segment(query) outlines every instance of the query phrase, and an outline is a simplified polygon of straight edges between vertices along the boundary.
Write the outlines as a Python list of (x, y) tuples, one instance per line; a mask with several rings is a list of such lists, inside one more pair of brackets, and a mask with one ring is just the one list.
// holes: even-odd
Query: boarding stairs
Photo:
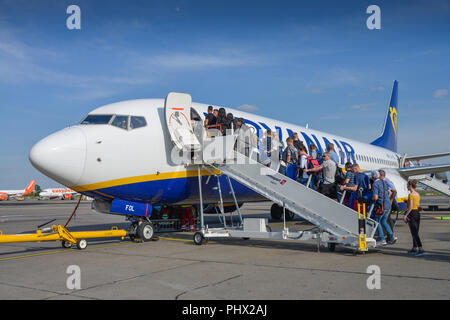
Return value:
[(433, 190), (447, 196), (450, 196), (450, 187), (449, 185), (442, 182), (438, 179), (432, 177), (428, 175), (418, 175), (416, 176), (411, 176), (410, 175), (409, 180), (415, 179), (420, 183)]
[[(219, 172), (233, 179), (313, 224), (320, 230), (320, 238), (326, 242), (330, 242), (357, 247), (360, 241), (361, 229), (365, 230), (364, 234), (368, 247), (376, 247), (376, 242), (373, 237), (377, 227), (377, 222), (368, 218), (364, 219), (363, 224), (358, 219), (358, 213), (342, 204), (315, 191), (258, 162), (252, 154), (246, 155), (237, 151), (241, 148), (236, 147), (237, 135), (232, 131), (228, 135), (209, 138), (204, 134), (199, 142), (194, 142), (195, 146), (201, 145), (200, 152), (195, 163), (187, 161), (185, 166), (197, 166), (199, 175), (200, 207), (202, 209), (202, 186), (200, 173), (202, 169)], [(189, 95), (176, 93), (169, 93), (166, 99), (166, 121), (170, 132), (170, 123), (167, 121), (175, 110), (188, 109), (191, 103)], [(247, 237), (246, 233), (241, 230), (222, 230), (218, 235), (226, 234)], [(180, 139), (175, 134), (171, 137), (176, 146), (182, 141), (193, 141), (192, 137)], [(264, 238), (277, 238), (278, 234), (265, 231), (263, 226), (259, 233), (268, 233)], [(305, 237), (301, 231), (296, 239), (307, 240), (315, 239), (315, 236)], [(293, 239), (285, 230), (279, 235), (283, 239)], [(182, 145), (179, 149), (189, 150), (190, 145)], [(245, 232), (246, 226), (244, 221), (243, 229)], [(204, 228), (202, 218), (202, 229)], [(173, 108), (174, 104), (178, 108)]]

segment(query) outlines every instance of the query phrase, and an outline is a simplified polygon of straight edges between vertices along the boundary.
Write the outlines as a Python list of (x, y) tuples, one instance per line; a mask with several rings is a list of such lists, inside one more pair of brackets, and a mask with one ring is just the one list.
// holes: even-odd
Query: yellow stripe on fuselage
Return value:
[[(117, 179), (96, 183), (84, 185), (69, 187), (78, 192), (83, 192), (112, 187), (123, 185), (145, 182), (161, 180), (166, 180), (180, 178), (197, 177), (198, 175), (197, 170), (187, 170), (181, 171), (170, 172), (155, 174), (130, 177)], [(201, 170), (201, 176), (208, 176), (212, 174), (209, 171), (205, 170)], [(211, 170), (216, 174), (221, 174), (221, 171), (215, 170)]]

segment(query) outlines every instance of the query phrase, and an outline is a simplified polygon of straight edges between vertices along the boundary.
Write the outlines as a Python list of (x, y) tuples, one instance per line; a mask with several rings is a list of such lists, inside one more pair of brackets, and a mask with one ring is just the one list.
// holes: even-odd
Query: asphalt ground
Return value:
[[(159, 234), (160, 240), (142, 243), (133, 242), (128, 239), (92, 239), (85, 250), (62, 248), (60, 242), (22, 243), (0, 244), (0, 299), (200, 299), (248, 299), (252, 300), (267, 299), (448, 299), (450, 295), (450, 220), (437, 220), (432, 217), (450, 217), (450, 211), (423, 212), (420, 228), (420, 234), (426, 253), (423, 257), (414, 257), (405, 253), (412, 247), (412, 240), (409, 230), (400, 217), (396, 224), (395, 231), (399, 239), (396, 244), (375, 249), (365, 254), (356, 254), (348, 248), (337, 247), (334, 253), (322, 247), (318, 253), (316, 243), (310, 242), (227, 239), (210, 240), (207, 245), (197, 246), (193, 244), (191, 232), (176, 232)], [(5, 234), (26, 233), (33, 232), (37, 226), (50, 220), (57, 219), (51, 224), (64, 224), (77, 203), (73, 201), (28, 201), (0, 201), (0, 229)], [(89, 202), (82, 202), (75, 218), (71, 221), (69, 230), (105, 230), (115, 226), (127, 229), (129, 224), (123, 217), (98, 213), (92, 210)], [(243, 205), (242, 212), (245, 217), (269, 217), (270, 201)], [(367, 272), (370, 265), (380, 269), (380, 288), (368, 289), (367, 282), (374, 284), (373, 274)], [(69, 288), (73, 274), (69, 266), (79, 266), (80, 288)], [(311, 229), (311, 225), (296, 218), (287, 225), (294, 229)], [(217, 216), (209, 214), (206, 218), (208, 225), (218, 224)], [(269, 221), (272, 229), (282, 228), (282, 223)]]

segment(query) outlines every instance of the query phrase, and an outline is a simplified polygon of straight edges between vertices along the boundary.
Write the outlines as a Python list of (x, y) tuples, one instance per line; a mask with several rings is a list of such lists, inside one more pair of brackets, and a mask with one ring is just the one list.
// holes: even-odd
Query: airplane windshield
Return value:
[(112, 115), (88, 115), (85, 119), (80, 122), (80, 124), (108, 124), (112, 117)]

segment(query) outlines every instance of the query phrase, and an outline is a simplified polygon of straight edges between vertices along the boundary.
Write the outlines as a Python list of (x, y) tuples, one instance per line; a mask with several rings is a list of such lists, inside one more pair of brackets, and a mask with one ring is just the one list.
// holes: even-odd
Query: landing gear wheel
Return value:
[(137, 227), (136, 236), (144, 242), (147, 242), (152, 240), (154, 234), (154, 230), (152, 224), (146, 221), (144, 221)]
[(204, 241), (204, 237), (202, 233), (200, 232), (196, 232), (193, 237), (194, 243), (197, 245), (202, 245)]
[(138, 224), (133, 222), (130, 226), (128, 231), (128, 235), (131, 241), (135, 241), (136, 238), (137, 240), (137, 234), (136, 236)]
[(289, 210), (287, 208), (285, 211), (286, 215), (286, 219), (287, 221), (291, 221), (294, 220), (295, 216), (295, 214)]
[(336, 244), (334, 243), (328, 243), (328, 249), (330, 252), (334, 252), (336, 247)]
[(83, 239), (79, 239), (78, 241), (77, 239), (77, 243), (76, 245), (78, 249), (83, 250), (87, 247), (88, 243), (87, 244), (87, 240)]
[(278, 204), (274, 203), (271, 207), (271, 218), (274, 220), (280, 220), (282, 216), (282, 209)]
[(72, 244), (69, 242), (67, 242), (63, 240), (61, 243), (61, 244), (63, 248), (67, 248), (68, 249), (72, 247)]

